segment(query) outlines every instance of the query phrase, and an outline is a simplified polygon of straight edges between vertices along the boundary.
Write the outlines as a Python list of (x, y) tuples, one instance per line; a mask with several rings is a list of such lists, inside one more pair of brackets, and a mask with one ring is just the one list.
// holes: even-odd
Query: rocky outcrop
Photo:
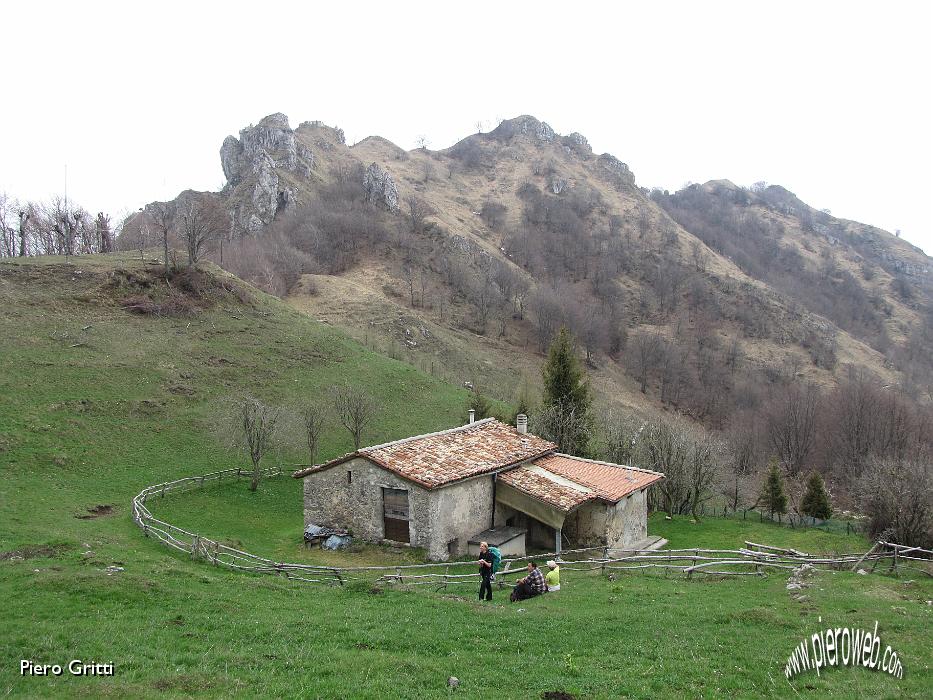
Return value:
[(315, 165), (315, 159), (311, 150), (306, 146), (297, 142), (294, 131), (289, 127), (288, 120), (284, 114), (277, 113), (266, 117), (255, 126), (250, 126), (241, 130), (239, 139), (229, 135), (224, 141), (220, 151), (222, 167), (229, 184), (235, 186), (252, 176), (258, 176), (269, 158), (275, 168), (282, 168), (305, 177), (309, 176)]
[(619, 189), (622, 189), (634, 187), (635, 182), (634, 175), (627, 165), (619, 160), (614, 156), (607, 153), (600, 155), (597, 161), (602, 170), (603, 175)]
[(368, 200), (371, 204), (383, 207), (392, 212), (397, 212), (399, 208), (399, 196), (397, 187), (390, 174), (381, 168), (377, 163), (373, 162), (364, 172), (363, 185)]
[(518, 135), (531, 136), (539, 142), (548, 143), (553, 142), (558, 136), (551, 126), (527, 114), (513, 119), (504, 121), (494, 130), (490, 132), (493, 137), (507, 141)]
[(252, 192), (251, 201), (255, 212), (261, 220), (267, 223), (271, 221), (277, 209), (279, 179), (276, 169), (275, 161), (266, 152), (260, 152), (254, 159), (254, 168), (255, 182)]
[(568, 154), (573, 154), (584, 159), (588, 159), (592, 157), (592, 150), (585, 136), (578, 132), (574, 132), (561, 138), (564, 149)]
[(244, 170), (244, 157), (243, 150), (240, 143), (237, 138), (231, 135), (226, 137), (222, 145), (220, 152), (221, 162), (224, 175), (228, 183), (235, 185), (239, 183), (242, 171)]
[(297, 141), (294, 131), (290, 128), (287, 116), (281, 113), (275, 113), (264, 118), (255, 126), (250, 126), (241, 130), (239, 139), (230, 135), (225, 139), (220, 150), (222, 168), (229, 187), (248, 186), (247, 199), (240, 207), (237, 219), (242, 227), (251, 232), (256, 232), (265, 224), (271, 222), (277, 212), (294, 204), (296, 200), (293, 190), (282, 185), (278, 170), (283, 169), (301, 177), (310, 177), (315, 165), (314, 155), (310, 148)]
[(311, 121), (305, 121), (300, 123), (298, 129), (322, 129), (331, 132), (335, 141), (341, 144), (345, 144), (345, 134), (342, 128), (328, 126), (323, 122), (319, 120), (315, 120)]

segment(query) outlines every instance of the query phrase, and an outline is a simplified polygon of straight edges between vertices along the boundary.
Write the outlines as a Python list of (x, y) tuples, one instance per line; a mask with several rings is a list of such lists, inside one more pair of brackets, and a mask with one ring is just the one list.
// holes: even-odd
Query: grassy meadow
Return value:
[[(436, 592), (428, 586), (406, 591), (359, 581), (342, 588), (302, 584), (212, 568), (145, 538), (130, 520), (130, 499), (146, 485), (244, 463), (221, 441), (217, 418), (226, 399), (246, 391), (280, 404), (321, 397), (329, 384), (346, 381), (367, 387), (384, 406), (366, 441), (378, 442), (455, 425), (461, 420), (468, 395), (407, 365), (373, 353), (336, 331), (256, 292), (245, 297), (227, 286), (211, 289), (201, 310), (177, 317), (129, 314), (121, 302), (133, 295), (163, 293), (140, 283), (154, 267), (126, 256), (0, 263), (0, 601), (0, 695), (39, 697), (263, 696), (317, 698), (543, 697), (560, 691), (578, 698), (653, 697), (928, 697), (933, 684), (933, 584), (928, 577), (819, 573), (800, 597), (786, 590), (787, 575), (691, 580), (661, 574), (621, 573), (609, 580), (594, 573), (566, 572), (562, 592), (514, 605), (501, 590), (491, 605), (476, 602), (472, 583)], [(226, 483), (149, 502), (154, 515), (274, 558), (341, 564), (407, 562), (418, 554), (371, 547), (346, 554), (324, 554), (301, 546), (301, 484), (286, 477), (267, 480), (252, 494), (245, 483)], [(902, 680), (862, 669), (835, 669), (784, 680), (783, 661), (804, 637), (826, 626), (872, 626), (877, 619), (883, 641), (898, 650), (907, 672)], [(860, 537), (709, 517), (700, 523), (654, 515), (648, 529), (679, 547), (736, 547), (746, 539), (812, 551), (864, 551), (870, 544)], [(19, 659), (64, 664), (73, 659), (115, 663), (114, 677), (20, 677)], [(345, 452), (352, 446), (344, 430), (333, 428), (326, 437), (322, 459)], [(303, 458), (298, 453), (274, 455), (287, 467)], [(449, 675), (461, 679), (455, 691), (446, 687)]]

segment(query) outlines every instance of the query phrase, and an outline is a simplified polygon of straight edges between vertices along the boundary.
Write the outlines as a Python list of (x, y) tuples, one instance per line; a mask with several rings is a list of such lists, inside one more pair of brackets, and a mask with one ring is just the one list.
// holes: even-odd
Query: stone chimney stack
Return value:
[(528, 424), (528, 420), (526, 414), (518, 414), (516, 417), (516, 428), (518, 433), (523, 434), (527, 434)]
[(470, 408), (468, 412), (469, 418), (468, 422), (471, 424), (475, 422), (475, 410)]

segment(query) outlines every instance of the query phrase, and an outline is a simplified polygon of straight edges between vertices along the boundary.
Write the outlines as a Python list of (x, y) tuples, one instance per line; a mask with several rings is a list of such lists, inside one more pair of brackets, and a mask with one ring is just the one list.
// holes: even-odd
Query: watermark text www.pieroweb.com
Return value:
[(809, 638), (801, 641), (788, 657), (784, 668), (785, 676), (788, 680), (803, 672), (815, 670), (818, 676), (821, 670), (832, 667), (861, 666), (870, 670), (882, 672), (899, 679), (903, 678), (904, 670), (901, 658), (890, 645), (884, 645), (878, 634), (878, 622), (875, 621), (873, 630), (850, 627), (828, 628), (812, 634)]

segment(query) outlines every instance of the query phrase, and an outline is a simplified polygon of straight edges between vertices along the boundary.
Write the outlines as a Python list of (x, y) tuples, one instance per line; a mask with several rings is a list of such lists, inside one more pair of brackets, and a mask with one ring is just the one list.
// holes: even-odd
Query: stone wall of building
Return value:
[(633, 493), (613, 506), (608, 506), (606, 531), (609, 546), (613, 548), (623, 548), (632, 547), (636, 545), (647, 537), (647, 491), (643, 490)]
[(466, 553), (469, 538), (490, 526), (492, 507), (492, 477), (479, 477), (439, 489), (427, 490), (384, 469), (363, 458), (356, 458), (345, 463), (304, 477), (304, 522), (349, 529), (354, 536), (366, 541), (377, 542), (385, 538), (382, 488), (403, 489), (409, 492), (410, 545), (425, 548), (431, 560), (443, 560)]
[(492, 527), (493, 500), (492, 477), (487, 475), (471, 479), (443, 488), (432, 491), (431, 496), (433, 500), (432, 522), (436, 525), (428, 551), (429, 557), (434, 560), (441, 560), (466, 554), (470, 537)]

